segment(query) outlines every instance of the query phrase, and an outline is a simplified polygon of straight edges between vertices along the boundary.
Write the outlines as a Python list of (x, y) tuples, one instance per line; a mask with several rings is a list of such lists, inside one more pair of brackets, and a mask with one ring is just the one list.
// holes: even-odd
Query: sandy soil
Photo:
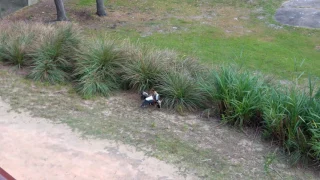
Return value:
[(11, 112), (9, 105), (0, 100), (0, 166), (17, 179), (31, 180), (50, 179), (58, 180), (59, 179), (149, 179), (195, 179), (192, 177), (182, 177), (177, 174), (176, 168), (154, 158), (147, 157), (142, 153), (137, 151), (132, 147), (106, 140), (81, 139), (77, 133), (71, 131), (67, 126), (60, 124), (53, 124), (46, 120), (36, 118), (32, 118), (28, 113), (19, 113)]

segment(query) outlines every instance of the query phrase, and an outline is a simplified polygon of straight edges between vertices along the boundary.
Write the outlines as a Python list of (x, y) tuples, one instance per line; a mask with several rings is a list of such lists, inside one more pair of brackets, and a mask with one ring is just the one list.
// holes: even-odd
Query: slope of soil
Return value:
[(44, 119), (34, 118), (26, 113), (22, 113), (8, 112), (11, 108), (0, 99), (0, 159), (1, 157), (0, 166), (5, 169), (17, 179), (33, 180), (48, 179), (56, 180), (59, 179), (119, 179), (143, 179), (147, 180), (152, 179), (193, 179), (196, 177), (184, 177), (177, 174), (178, 169), (154, 158), (146, 157), (143, 153), (135, 151), (135, 148), (108, 140), (81, 139), (78, 134), (65, 125), (51, 123)]

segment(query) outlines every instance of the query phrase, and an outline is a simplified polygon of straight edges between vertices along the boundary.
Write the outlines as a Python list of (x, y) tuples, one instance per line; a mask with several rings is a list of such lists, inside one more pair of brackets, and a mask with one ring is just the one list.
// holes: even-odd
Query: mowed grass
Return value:
[[(281, 5), (281, 1), (266, 1), (259, 0), (249, 3), (242, 1), (226, 0), (228, 1), (214, 0), (206, 0), (192, 1), (188, 0), (160, 1), (149, 0), (143, 1), (115, 0), (111, 0), (105, 3), (107, 10), (114, 12), (123, 11), (128, 12), (128, 16), (150, 14), (150, 20), (145, 20), (137, 22), (129, 17), (125, 24), (114, 29), (102, 29), (122, 38), (126, 38), (152, 45), (158, 48), (167, 48), (179, 51), (183, 54), (197, 57), (202, 61), (213, 65), (214, 66), (224, 63), (236, 63), (247, 68), (265, 73), (274, 75), (281, 79), (290, 79), (295, 78), (298, 73), (305, 72), (305, 78), (308, 74), (320, 77), (319, 62), (320, 52), (319, 48), (320, 42), (320, 30), (284, 26), (276, 22), (273, 18), (275, 11)], [(90, 5), (94, 8), (95, 0), (72, 0), (83, 6)]]
[(161, 48), (165, 48), (174, 49), (187, 55), (193, 55), (200, 58), (204, 62), (213, 64), (214, 66), (223, 63), (236, 63), (251, 69), (263, 72), (269, 74), (273, 74), (281, 78), (289, 79), (299, 73), (303, 71), (312, 75), (320, 76), (319, 62), (320, 51), (315, 49), (317, 45), (316, 39), (320, 38), (313, 36), (308, 37), (298, 31), (293, 31), (284, 30), (277, 32), (265, 32), (268, 34), (262, 35), (247, 35), (239, 37), (226, 37), (218, 30), (214, 31), (207, 27), (197, 29), (197, 31), (181, 33), (163, 34), (155, 34), (151, 36), (143, 38), (139, 38), (140, 41), (152, 44)]
[[(77, 4), (79, 6), (90, 6), (95, 4), (97, 2), (94, 0), (79, 0)], [(104, 0), (104, 3), (108, 2), (106, 1), (108, 0)]]

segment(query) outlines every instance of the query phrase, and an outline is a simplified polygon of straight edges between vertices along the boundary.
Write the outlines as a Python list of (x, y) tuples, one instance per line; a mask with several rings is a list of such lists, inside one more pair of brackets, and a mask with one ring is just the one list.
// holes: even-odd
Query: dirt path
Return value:
[[(177, 174), (177, 169), (154, 158), (147, 157), (142, 153), (138, 152), (132, 147), (105, 140), (84, 140), (79, 137), (76, 132), (72, 132), (67, 126), (59, 124), (53, 124), (43, 119), (33, 118), (26, 113), (19, 114), (14, 112), (10, 112), (10, 107), (0, 99), (0, 166), (17, 179), (31, 180), (52, 179), (56, 180), (63, 179), (91, 179), (168, 179), (185, 179)], [(187, 179), (195, 179), (188, 176)]]

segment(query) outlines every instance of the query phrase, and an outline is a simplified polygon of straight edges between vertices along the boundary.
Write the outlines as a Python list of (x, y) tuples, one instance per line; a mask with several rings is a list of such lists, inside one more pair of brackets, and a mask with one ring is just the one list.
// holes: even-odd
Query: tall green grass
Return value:
[(290, 164), (296, 164), (300, 162), (307, 164), (311, 159), (319, 161), (320, 147), (319, 148), (320, 132), (319, 124), (320, 122), (320, 102), (318, 97), (318, 93), (313, 94), (312, 84), (309, 84), (309, 89), (304, 91), (296, 87), (286, 87), (282, 88), (272, 86), (262, 78), (255, 74), (245, 71), (238, 70), (236, 67), (222, 67), (219, 71), (214, 71), (199, 81), (199, 84), (203, 92), (211, 107), (217, 107), (221, 113), (222, 122), (233, 124), (241, 128), (245, 126), (251, 126), (260, 127), (263, 131), (263, 137), (277, 142), (289, 155)]
[(7, 64), (11, 65), (15, 65), (19, 68), (20, 68), (30, 63), (30, 56), (29, 52), (30, 52), (29, 48), (31, 41), (32, 43), (33, 36), (31, 35), (21, 35), (23, 36), (15, 37), (10, 37), (9, 36), (10, 40), (6, 41), (2, 47), (0, 51), (1, 60)]
[(31, 59), (30, 55), (32, 52), (32, 47), (34, 46), (36, 38), (36, 35), (33, 28), (29, 25), (25, 23), (15, 23), (17, 24), (6, 22), (4, 22), (0, 24), (0, 25), (4, 27), (0, 29), (0, 60), (6, 63), (4, 64), (18, 66), (16, 67), (21, 68), (29, 64)]
[(116, 45), (114, 41), (103, 38), (94, 40), (84, 47), (83, 51), (79, 56), (77, 60), (75, 72), (74, 76), (76, 77), (76, 89), (78, 93), (87, 98), (94, 96), (99, 94), (104, 96), (108, 96), (112, 91), (120, 88), (120, 84), (119, 77), (120, 76), (119, 67), (123, 60), (121, 53)]
[(163, 101), (163, 106), (168, 108), (177, 110), (178, 112), (182, 112), (186, 110), (194, 111), (204, 106), (205, 102), (204, 95), (203, 97), (202, 92), (198, 86), (195, 79), (186, 74), (182, 72), (176, 71), (166, 72), (159, 74), (158, 79), (159, 77), (160, 83), (156, 87), (160, 94), (162, 94), (164, 98)]
[(232, 124), (237, 125), (241, 127), (245, 125), (256, 125), (260, 123), (261, 119), (261, 111), (263, 99), (265, 95), (266, 89), (266, 85), (258, 76), (254, 76), (250, 73), (246, 71), (242, 72), (235, 67), (222, 67), (218, 72), (214, 71), (207, 77), (200, 82), (200, 86), (205, 94), (208, 100), (212, 103), (217, 103), (219, 108), (220, 113), (222, 117), (223, 122)]
[(193, 58), (184, 58), (175, 52), (167, 50), (157, 50), (147, 47), (137, 48), (134, 44), (126, 43), (123, 47), (123, 54), (126, 60), (121, 66), (123, 84), (126, 83), (128, 88), (141, 91), (144, 90), (148, 90), (154, 87), (163, 98), (163, 106), (171, 109), (175, 109), (181, 112), (187, 110), (194, 111), (200, 108), (204, 103), (203, 97), (200, 89), (197, 85), (196, 80), (197, 75), (206, 72), (206, 67)]
[[(2, 35), (0, 37), (0, 54), (4, 53), (6, 44), (5, 41), (6, 41), (6, 37)], [(0, 60), (2, 63), (3, 59), (2, 55), (0, 55), (0, 56)]]
[(123, 54), (126, 60), (126, 62), (121, 65), (122, 73), (121, 72), (122, 81), (127, 84), (128, 88), (137, 90), (141, 91), (150, 89), (156, 85), (159, 81), (158, 77), (161, 72), (167, 71), (168, 61), (173, 60), (176, 55), (168, 51), (153, 50), (149, 48), (145, 47), (139, 48), (133, 47), (133, 44), (128, 44), (124, 45)]
[(309, 95), (305, 92), (298, 89), (293, 89), (288, 90), (272, 88), (265, 99), (263, 111), (264, 123), (264, 138), (271, 138), (277, 141), (280, 145), (284, 146), (285, 150), (290, 154), (290, 160), (293, 165), (299, 162), (308, 162), (311, 157), (315, 157), (319, 154), (318, 145), (320, 132), (318, 126), (320, 122), (319, 111), (320, 104), (319, 100), (314, 97)]
[(37, 81), (43, 81), (48, 82), (52, 84), (59, 83), (64, 83), (70, 80), (71, 74), (73, 70), (75, 61), (76, 53), (80, 43), (80, 38), (76, 29), (71, 25), (65, 25), (58, 28), (54, 31), (46, 36), (42, 44), (33, 54), (32, 69), (28, 77)]

